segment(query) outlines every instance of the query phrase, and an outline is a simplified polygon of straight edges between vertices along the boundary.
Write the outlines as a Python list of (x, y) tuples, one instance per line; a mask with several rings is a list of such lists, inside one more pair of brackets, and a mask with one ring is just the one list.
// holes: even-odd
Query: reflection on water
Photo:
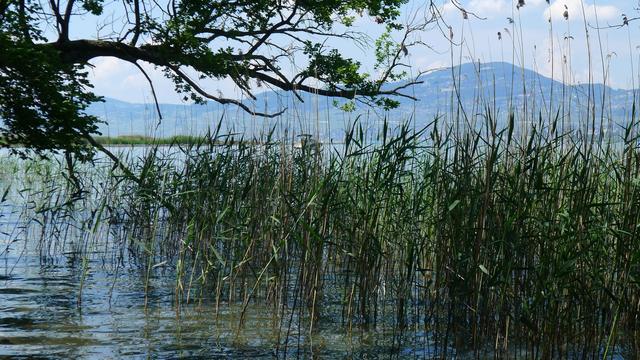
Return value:
[[(351, 333), (341, 321), (340, 310), (321, 314), (310, 336), (308, 318), (298, 319), (298, 312), (254, 302), (250, 303), (244, 316), (240, 316), (243, 310), (242, 305), (218, 303), (211, 299), (204, 299), (188, 304), (176, 304), (174, 290), (176, 286), (175, 264), (154, 266), (149, 283), (145, 266), (138, 263), (127, 263), (127, 255), (98, 250), (108, 247), (102, 243), (110, 243), (109, 249), (125, 251), (128, 238), (117, 233), (109, 238), (110, 231), (120, 230), (119, 217), (109, 218), (109, 227), (87, 234), (87, 229), (93, 229), (95, 213), (82, 209), (73, 213), (79, 218), (65, 223), (64, 230), (55, 228), (39, 232), (39, 227), (46, 227), (37, 220), (49, 216), (55, 218), (71, 215), (57, 209), (44, 211), (37, 217), (31, 217), (32, 226), (27, 226), (19, 204), (29, 204), (30, 213), (50, 207), (46, 186), (37, 187), (45, 190), (21, 191), (29, 186), (29, 174), (21, 178), (5, 166), (0, 172), (0, 197), (4, 189), (10, 189), (8, 202), (0, 202), (0, 357), (117, 358), (231, 357), (240, 358), (264, 357), (383, 358), (436, 358), (443, 353), (436, 353), (432, 335), (419, 325), (428, 304), (415, 302), (418, 312), (406, 334), (399, 334), (393, 325), (394, 314), (381, 313), (380, 326), (366, 331), (355, 327)], [(331, 289), (324, 294), (335, 308), (340, 308), (344, 299), (339, 296), (344, 291)], [(148, 148), (138, 148), (125, 156), (140, 157)], [(38, 239), (51, 240), (50, 233), (57, 236), (56, 240), (39, 248)], [(456, 342), (463, 349), (470, 338), (465, 337)], [(74, 255), (74, 250), (89, 255), (89, 260)], [(492, 343), (482, 357), (492, 357)], [(583, 354), (566, 352), (574, 358), (583, 358)], [(456, 351), (447, 347), (449, 358), (456, 355)], [(36, 171), (35, 180), (47, 185)], [(525, 349), (520, 358), (531, 358)], [(74, 243), (64, 243), (69, 239), (76, 239), (78, 246)], [(616, 347), (614, 358), (622, 358)], [(172, 151), (168, 147), (159, 151)]]
[(141, 271), (134, 268), (109, 270), (99, 259), (91, 260), (85, 273), (78, 261), (69, 261), (69, 257), (62, 257), (46, 264), (36, 255), (15, 256), (11, 253), (2, 257), (0, 271), (0, 356), (38, 356), (68, 358), (157, 357), (195, 356), (210, 357), (224, 356), (233, 357), (315, 356), (324, 357), (376, 357), (380, 355), (400, 357), (422, 357), (428, 353), (393, 347), (393, 334), (378, 331), (346, 333), (340, 324), (325, 321), (312, 337), (294, 336), (286, 343), (283, 335), (288, 331), (294, 334), (300, 329), (282, 329), (273, 307), (255, 304), (248, 307), (244, 325), (239, 332), (241, 306), (217, 306), (213, 301), (176, 306), (172, 291), (175, 279), (170, 274), (159, 271), (153, 278), (145, 308), (145, 281)]
[[(242, 304), (217, 304), (213, 299), (204, 299), (188, 304), (176, 304), (174, 291), (176, 278), (169, 265), (153, 268), (150, 284), (146, 280), (146, 270), (139, 264), (127, 263), (126, 255), (92, 252), (87, 262), (70, 252), (68, 247), (49, 249), (40, 248), (37, 240), (40, 236), (37, 223), (26, 224), (25, 213), (32, 214), (38, 192), (21, 190), (30, 186), (26, 175), (19, 175), (17, 161), (14, 170), (6, 166), (0, 172), (0, 198), (4, 189), (10, 189), (8, 201), (0, 202), (0, 357), (88, 358), (147, 357), (171, 358), (179, 356), (226, 357), (282, 357), (286, 356), (375, 358), (380, 356), (411, 357), (428, 355), (430, 347), (400, 346), (403, 341), (396, 332), (380, 329), (365, 331), (353, 328), (350, 333), (339, 320), (329, 317), (314, 325), (313, 335), (309, 337), (308, 322), (298, 320), (298, 313), (255, 302), (247, 307), (241, 327)], [(146, 149), (117, 149), (132, 152), (122, 156), (141, 156)], [(63, 234), (62, 238), (82, 238), (82, 230), (75, 234)], [(11, 160), (5, 159), (4, 164), (11, 164)]]

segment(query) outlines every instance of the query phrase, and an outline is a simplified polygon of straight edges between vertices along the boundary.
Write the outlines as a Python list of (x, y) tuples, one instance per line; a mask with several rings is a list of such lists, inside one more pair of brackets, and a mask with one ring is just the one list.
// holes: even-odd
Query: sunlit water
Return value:
[(241, 324), (242, 304), (215, 303), (214, 299), (197, 299), (188, 304), (177, 304), (174, 292), (176, 277), (172, 266), (162, 264), (152, 270), (148, 284), (145, 267), (126, 260), (118, 254), (91, 252), (87, 259), (68, 253), (42, 257), (42, 253), (55, 254), (56, 250), (41, 251), (33, 231), (29, 230), (21, 216), (20, 207), (9, 205), (5, 202), (0, 209), (0, 357), (81, 358), (94, 359), (117, 358), (164, 358), (187, 357), (216, 358), (220, 357), (239, 358), (307, 357), (314, 358), (421, 358), (433, 355), (424, 333), (399, 334), (394, 330), (352, 328), (350, 332), (339, 319), (323, 318), (309, 335), (308, 322), (298, 320), (296, 312), (285, 311), (285, 317), (272, 305), (251, 302)]
[[(173, 292), (175, 278), (160, 271), (152, 278), (149, 290), (146, 294), (143, 271), (131, 268), (106, 270), (104, 264), (97, 259), (85, 266), (70, 257), (63, 257), (44, 264), (39, 256), (15, 254), (12, 250), (10, 255), (3, 254), (0, 270), (0, 356), (36, 356), (66, 358), (103, 358), (136, 357), (170, 358), (180, 356), (199, 356), (207, 358), (220, 356), (246, 358), (283, 356), (376, 358), (384, 354), (384, 357), (420, 357), (428, 355), (428, 349), (419, 350), (394, 345), (394, 334), (381, 331), (368, 331), (356, 330), (348, 334), (340, 324), (325, 321), (311, 336), (298, 335), (295, 318), (291, 329), (283, 328), (273, 307), (257, 304), (248, 307), (244, 323), (240, 326), (241, 306), (217, 305), (210, 301), (176, 305)], [(288, 330), (291, 336), (287, 342), (283, 339)]]
[[(425, 358), (438, 357), (429, 334), (420, 329), (411, 329), (402, 335), (391, 327), (362, 329), (357, 327), (349, 329), (340, 320), (339, 316), (322, 318), (309, 334), (308, 321), (299, 320), (296, 314), (257, 302), (247, 307), (245, 316), (241, 319), (242, 305), (221, 303), (206, 298), (178, 304), (174, 293), (176, 278), (172, 265), (155, 266), (147, 283), (146, 269), (118, 254), (91, 252), (88, 258), (49, 249), (45, 251), (38, 247), (37, 235), (29, 231), (21, 212), (21, 179), (11, 179), (9, 174), (0, 177), (0, 197), (6, 185), (11, 184), (10, 200), (0, 204), (0, 357), (81, 358), (95, 359), (114, 358), (171, 358), (182, 357), (220, 358), (268, 358), (281, 357), (334, 358)], [(135, 148), (130, 156), (141, 156), (146, 148)], [(456, 355), (455, 350), (449, 349), (448, 358)], [(43, 253), (54, 256), (41, 257)]]

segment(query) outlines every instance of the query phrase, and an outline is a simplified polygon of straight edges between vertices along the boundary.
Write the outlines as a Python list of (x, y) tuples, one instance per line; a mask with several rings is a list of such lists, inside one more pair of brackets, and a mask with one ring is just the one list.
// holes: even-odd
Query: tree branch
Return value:
[(64, 18), (61, 25), (61, 29), (60, 40), (65, 41), (69, 40), (69, 26), (73, 8), (73, 3), (74, 5), (75, 0), (68, 0), (67, 5), (65, 11)]
[(295, 15), (297, 11), (298, 6), (297, 1), (292, 9), (290, 15), (285, 19), (274, 25), (268, 30), (265, 33), (249, 50), (247, 53), (252, 55), (274, 32), (278, 30), (278, 28), (286, 24), (288, 24)]
[(55, 1), (56, 0), (50, 0), (50, 5), (56, 19), (56, 27), (60, 36), (62, 36), (62, 25), (64, 22), (64, 20), (60, 12), (58, 5)]
[(135, 24), (135, 28), (133, 37), (130, 43), (131, 46), (135, 46), (141, 33), (141, 21), (140, 6), (139, 1), (141, 0), (134, 0), (134, 4)]
[[(45, 44), (49, 46), (53, 46), (60, 51), (63, 58), (67, 61), (75, 63), (85, 63), (89, 60), (97, 57), (112, 56), (132, 63), (141, 60), (160, 66), (166, 67), (170, 69), (191, 86), (202, 96), (223, 104), (235, 104), (252, 114), (270, 117), (281, 115), (282, 111), (275, 114), (267, 114), (257, 113), (249, 109), (239, 101), (215, 96), (206, 92), (167, 59), (163, 57), (165, 53), (157, 45), (144, 45), (140, 47), (136, 47), (121, 43), (115, 42), (88, 40), (75, 40), (62, 43)], [(356, 96), (375, 96), (379, 95), (398, 96), (414, 99), (414, 96), (398, 93), (397, 89), (382, 91), (361, 91), (357, 89), (339, 89), (333, 90), (317, 88), (300, 83), (296, 84), (279, 79), (258, 71), (248, 69), (246, 75), (287, 91), (303, 91), (324, 96), (352, 99)], [(419, 84), (423, 81), (410, 81), (409, 85)], [(246, 59), (246, 56), (238, 56), (237, 59)], [(401, 88), (408, 86), (404, 84)], [(207, 70), (195, 68), (197, 70)]]
[(269, 118), (273, 118), (282, 115), (287, 109), (285, 108), (275, 113), (270, 114), (266, 113), (256, 112), (252, 110), (245, 104), (237, 100), (225, 98), (218, 97), (211, 94), (205, 91), (197, 84), (185, 74), (177, 67), (172, 65), (167, 65), (170, 69), (190, 86), (200, 95), (204, 97), (217, 102), (221, 104), (232, 104), (241, 108), (248, 113), (252, 115), (257, 116)]
[(148, 82), (150, 86), (154, 100), (157, 112), (160, 120), (162, 120), (163, 119), (160, 108), (158, 100), (156, 95), (155, 88), (151, 79), (146, 72), (137, 62), (133, 62), (133, 63), (141, 72), (144, 75)]
[(358, 92), (358, 89), (349, 90), (345, 89), (332, 90), (322, 89), (298, 83), (298, 84), (287, 83), (260, 72), (252, 72), (250, 76), (275, 86), (283, 90), (290, 91), (299, 90), (323, 96), (344, 98), (348, 99), (352, 99), (358, 96), (367, 96), (371, 97), (380, 95), (385, 96), (400, 96), (415, 100), (416, 98), (412, 96), (400, 93), (397, 91), (408, 86), (424, 83), (423, 81), (417, 80), (411, 81), (391, 90), (381, 91), (370, 91)]

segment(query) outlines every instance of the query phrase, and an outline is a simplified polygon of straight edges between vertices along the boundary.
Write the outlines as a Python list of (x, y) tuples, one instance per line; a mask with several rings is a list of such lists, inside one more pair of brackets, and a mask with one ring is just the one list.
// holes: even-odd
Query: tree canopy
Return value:
[[(256, 86), (264, 85), (296, 93), (309, 92), (321, 95), (361, 100), (388, 108), (397, 104), (390, 96), (408, 96), (400, 93), (408, 84), (392, 89), (382, 85), (405, 76), (403, 60), (408, 48), (418, 42), (408, 36), (426, 23), (412, 26), (399, 23), (400, 7), (408, 0), (247, 0), (225, 1), (203, 0), (127, 0), (108, 2), (101, 0), (0, 0), (0, 141), (3, 146), (22, 145), (29, 151), (40, 153), (50, 150), (60, 150), (86, 156), (92, 151), (85, 138), (97, 133), (98, 119), (85, 113), (87, 105), (98, 100), (87, 77), (87, 66), (90, 60), (101, 57), (115, 57), (136, 65), (152, 83), (140, 63), (145, 62), (158, 66), (175, 84), (176, 91), (195, 102), (211, 101), (238, 106), (254, 115), (272, 117), (282, 113), (260, 113), (239, 99), (209, 92), (199, 84), (201, 79), (232, 79), (247, 98), (255, 98), (252, 92)], [(336, 39), (362, 45), (367, 36), (349, 30), (360, 17), (384, 27), (384, 35), (375, 41), (376, 74), (364, 74), (359, 61), (343, 56), (336, 48), (326, 45)], [(91, 37), (73, 32), (75, 23), (89, 20), (110, 30)], [(405, 36), (399, 41), (393, 41), (389, 35), (393, 31)], [(292, 60), (304, 58), (303, 66), (291, 67)]]

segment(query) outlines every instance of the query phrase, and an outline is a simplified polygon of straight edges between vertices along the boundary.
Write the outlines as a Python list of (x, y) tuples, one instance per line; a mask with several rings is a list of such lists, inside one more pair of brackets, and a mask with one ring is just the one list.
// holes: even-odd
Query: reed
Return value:
[[(494, 105), (496, 84), (486, 84), (495, 94), (478, 92), (469, 110), (457, 89), (451, 96), (451, 110), (417, 130), (412, 119), (394, 129), (386, 121), (372, 138), (362, 122), (354, 121), (338, 145), (275, 137), (273, 132), (249, 140), (219, 131), (181, 141), (134, 140), (148, 145), (139, 151), (121, 155), (131, 174), (106, 162), (76, 168), (86, 190), (84, 197), (75, 199), (61, 162), (31, 162), (23, 170), (25, 217), (33, 220), (26, 228), (38, 233), (43, 255), (71, 251), (83, 265), (93, 249), (112, 256), (117, 267), (126, 262), (141, 269), (147, 285), (161, 267), (173, 269), (177, 309), (186, 304), (241, 305), (238, 332), (242, 329), (245, 311), (257, 302), (271, 305), (281, 325), (275, 350), (286, 352), (302, 336), (311, 336), (325, 322), (341, 322), (346, 330), (391, 330), (397, 343), (408, 342), (415, 348), (428, 348), (436, 359), (470, 354), (477, 358), (605, 358), (615, 354), (631, 358), (640, 358), (640, 241), (640, 131), (634, 98), (628, 118), (618, 125), (609, 117), (604, 93), (597, 97), (591, 84), (587, 104), (576, 112), (571, 87), (562, 85), (562, 99), (514, 98), (512, 80), (510, 109), (499, 109)], [(454, 89), (463, 86), (452, 69)], [(523, 93), (536, 93), (522, 80)]]
[[(515, 121), (479, 129), (470, 126), (456, 132), (449, 123), (437, 120), (418, 132), (406, 125), (393, 129), (385, 126), (377, 138), (367, 139), (358, 123), (350, 129), (341, 146), (275, 141), (267, 136), (258, 145), (235, 141), (230, 135), (210, 134), (197, 143), (176, 147), (150, 147), (138, 158), (125, 159), (140, 181), (135, 182), (111, 168), (85, 167), (81, 176), (94, 187), (85, 203), (70, 202), (55, 164), (33, 166), (28, 169), (54, 188), (32, 191), (36, 222), (41, 229), (43, 255), (73, 249), (84, 255), (103, 233), (114, 252), (126, 251), (150, 279), (159, 263), (175, 268), (177, 304), (213, 300), (218, 304), (240, 303), (245, 310), (257, 301), (272, 304), (282, 323), (281, 346), (287, 346), (293, 328), (304, 328), (311, 332), (324, 321), (343, 321), (345, 328), (397, 329), (401, 333), (422, 333), (418, 341), (436, 349), (438, 356), (447, 357), (452, 350), (476, 352), (477, 356), (525, 354), (542, 358), (588, 356), (624, 350), (637, 355), (638, 344), (633, 342), (638, 330), (640, 250), (637, 240), (640, 167), (637, 121), (629, 122), (620, 141), (591, 142), (591, 136), (572, 133), (553, 136), (542, 123), (516, 136)], [(80, 243), (74, 245), (69, 231), (79, 228)], [(173, 203), (171, 211), (162, 204)]]

